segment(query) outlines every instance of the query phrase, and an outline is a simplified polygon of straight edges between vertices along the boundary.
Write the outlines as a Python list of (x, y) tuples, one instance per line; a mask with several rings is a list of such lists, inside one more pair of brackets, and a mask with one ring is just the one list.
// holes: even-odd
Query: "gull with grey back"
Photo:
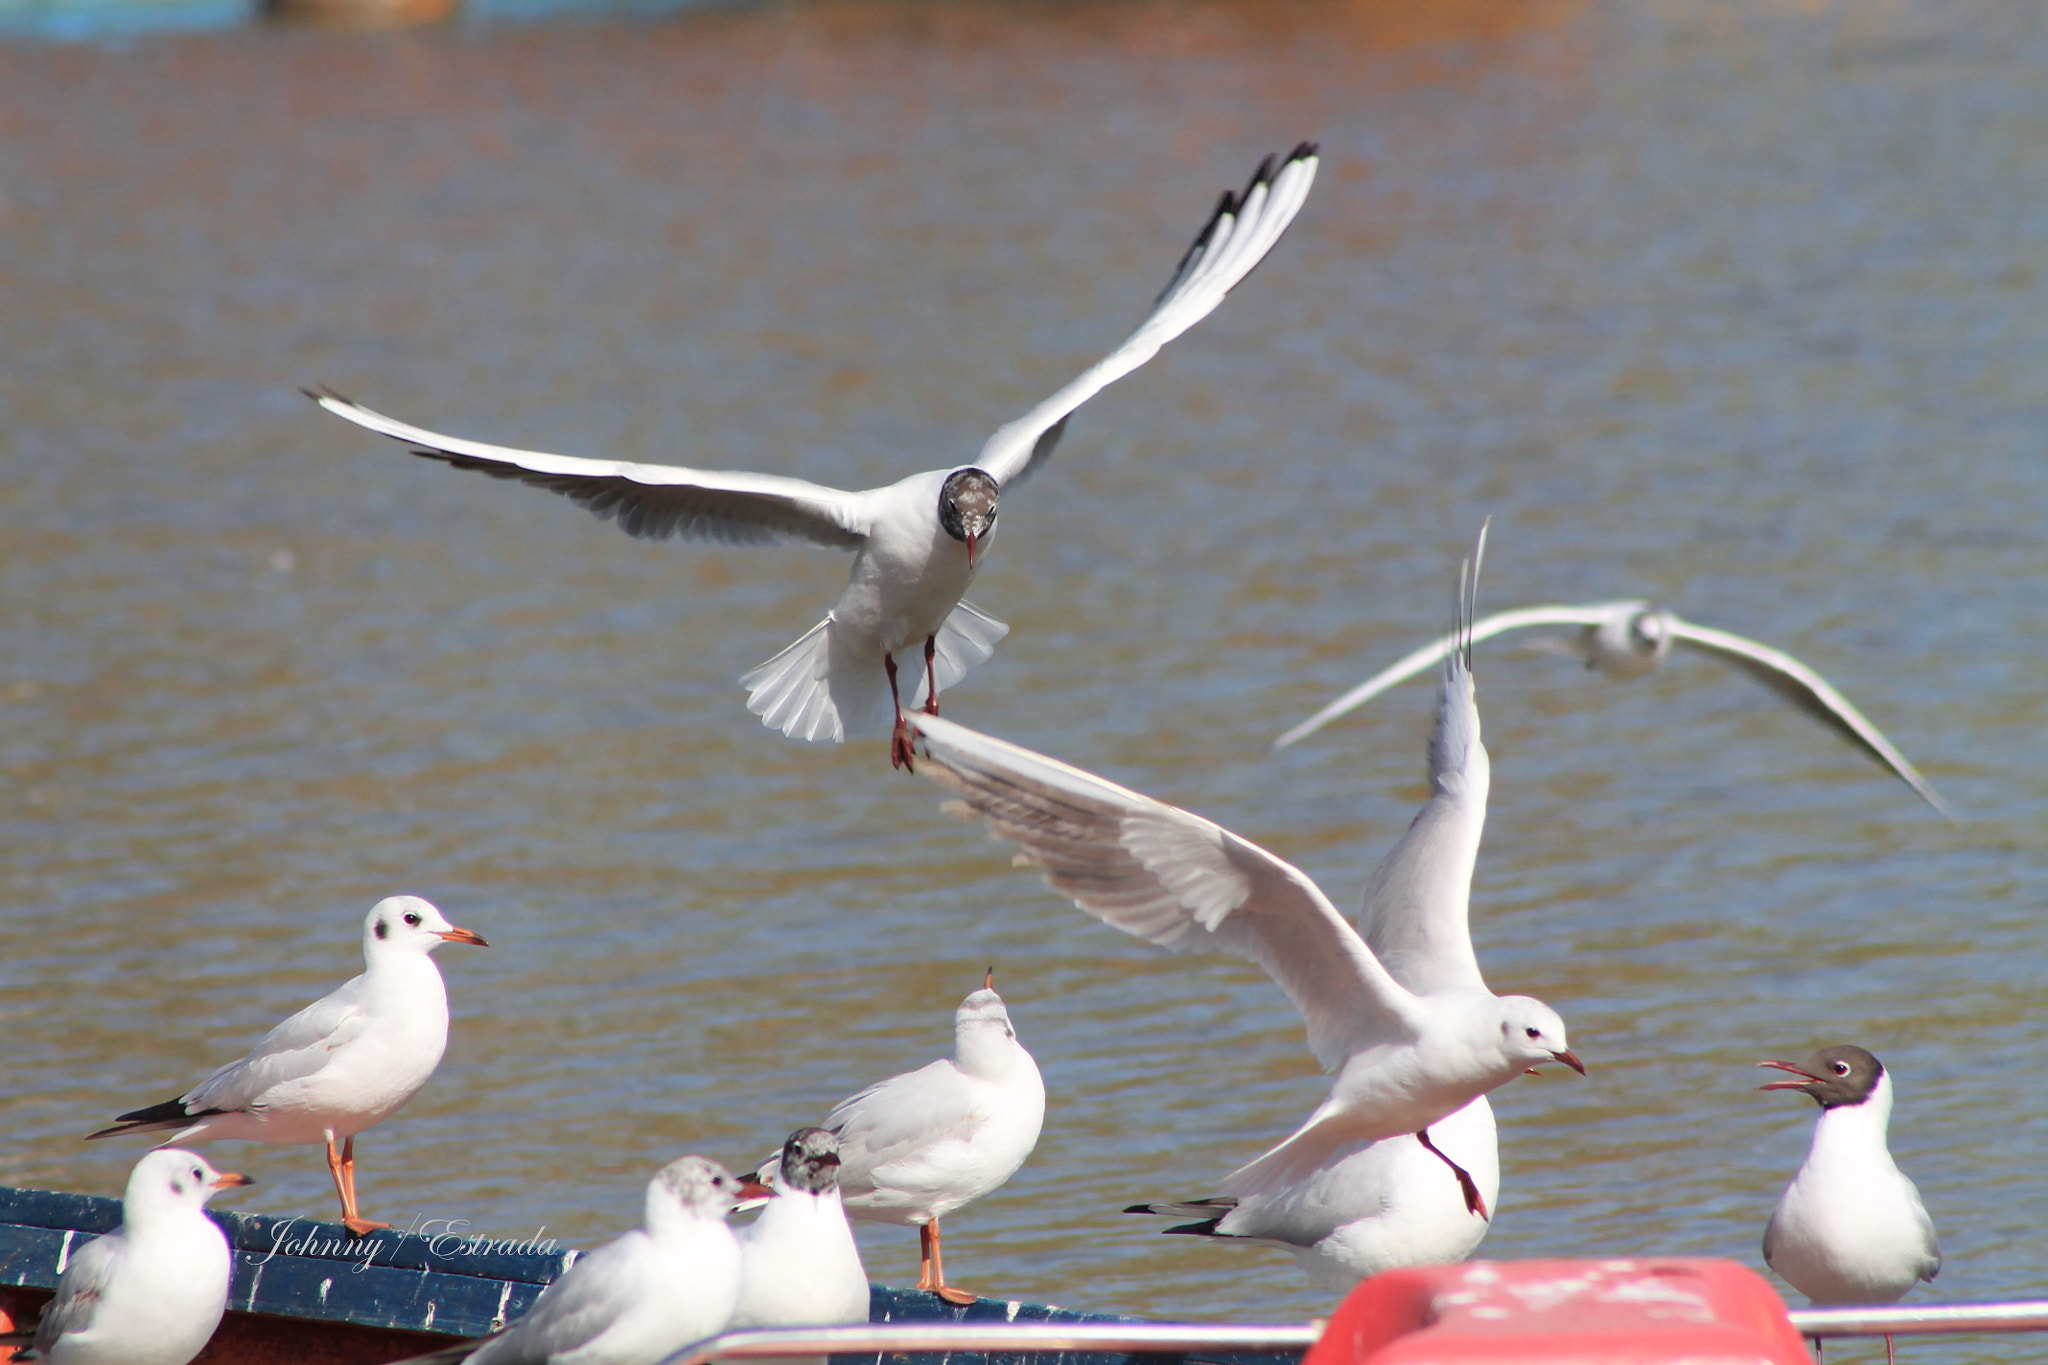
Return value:
[(254, 1183), (241, 1174), (216, 1172), (201, 1156), (176, 1148), (161, 1148), (145, 1155), (132, 1169), (122, 1201), (122, 1222), (115, 1230), (86, 1242), (70, 1255), (52, 1300), (46, 1305), (28, 1350), (13, 1359), (64, 1365), (185, 1365), (204, 1349), (224, 1315), (231, 1278), (231, 1253), (223, 1232), (204, 1212), (205, 1203), (220, 1190)]
[(415, 895), (386, 897), (371, 909), (363, 925), (364, 972), (276, 1025), (242, 1058), (219, 1067), (175, 1099), (120, 1115), (114, 1125), (87, 1136), (97, 1139), (131, 1133), (170, 1132), (167, 1144), (237, 1138), (281, 1145), (325, 1144), (328, 1166), (341, 1204), (343, 1225), (357, 1236), (390, 1225), (364, 1219), (357, 1210), (354, 1176), (353, 1138), (397, 1111), (432, 1076), (446, 1048), (449, 1019), (445, 984), (429, 954), (446, 942), (488, 947), (479, 934), (451, 925), (433, 904)]
[[(935, 713), (938, 695), (990, 655), (1008, 627), (962, 600), (996, 528), (998, 498), (1050, 456), (1071, 414), (1092, 396), (1148, 361), (1166, 344), (1212, 312), (1277, 242), (1304, 202), (1318, 166), (1316, 148), (1305, 142), (1277, 164), (1268, 156), (1241, 194), (1225, 194), (1145, 319), (1117, 348), (1049, 398), (990, 436), (972, 463), (917, 474), (891, 485), (855, 493), (783, 476), (571, 457), (505, 447), (439, 434), (396, 420), (328, 391), (308, 394), (331, 413), (412, 446), (419, 455), (566, 495), (637, 538), (707, 538), (733, 544), (767, 543), (790, 536), (855, 554), (848, 585), (827, 618), (792, 645), (745, 675), (750, 707), (769, 727), (802, 740), (831, 742), (892, 727), (891, 758), (899, 767), (912, 759), (902, 713), (905, 697)], [(914, 674), (899, 681), (899, 664)]]
[(1312, 1055), (1337, 1074), (1328, 1097), (1291, 1136), (1225, 1179), (1224, 1194), (1238, 1197), (1308, 1178), (1350, 1144), (1409, 1134), (1452, 1168), (1469, 1209), (1484, 1216), (1486, 1206), (1470, 1174), (1432, 1144), (1429, 1127), (1542, 1062), (1559, 1061), (1583, 1072), (1554, 1009), (1529, 997), (1494, 995), (1476, 976), (1433, 981), (1423, 992), (1403, 987), (1310, 879), (1289, 863), (1214, 823), (1066, 764), (934, 716), (914, 720), (929, 777), (960, 796), (954, 813), (980, 817), (997, 836), (1020, 844), (1019, 861), (1039, 867), (1050, 886), (1105, 923), (1174, 951), (1222, 951), (1260, 964), (1303, 1013)]
[[(1473, 643), (1516, 629), (1547, 626), (1579, 627), (1575, 640), (1542, 639), (1543, 647), (1581, 659), (1586, 668), (1616, 679), (1638, 678), (1662, 666), (1675, 644), (1714, 657), (1742, 671), (1893, 773), (1946, 819), (1954, 820), (1953, 812), (1922, 775), (1848, 699), (1815, 670), (1785, 652), (1732, 633), (1697, 625), (1642, 601), (1630, 600), (1573, 606), (1543, 605), (1494, 614), (1472, 624), (1469, 637)], [(1274, 740), (1275, 749), (1293, 743), (1438, 662), (1458, 647), (1456, 638), (1448, 635), (1414, 651), (1358, 685)]]

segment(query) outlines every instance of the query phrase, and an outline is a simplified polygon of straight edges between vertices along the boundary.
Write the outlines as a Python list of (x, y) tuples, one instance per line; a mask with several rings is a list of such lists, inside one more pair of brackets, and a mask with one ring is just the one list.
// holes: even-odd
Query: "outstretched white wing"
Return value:
[(1953, 812), (1915, 768), (1852, 703), (1815, 671), (1788, 654), (1740, 636), (1690, 623), (1666, 612), (1674, 640), (1717, 657), (1742, 669), (1799, 709), (1824, 724), (1890, 770), (1946, 818), (1954, 820)]
[[(1305, 721), (1282, 734), (1274, 742), (1275, 749), (1289, 745), (1319, 729), (1386, 690), (1440, 662), (1452, 652), (1458, 638), (1454, 635), (1446, 635), (1406, 656), (1333, 701)], [(1543, 605), (1498, 613), (1474, 622), (1469, 635), (1474, 643), (1516, 628), (1551, 625), (1596, 626), (1610, 614), (1614, 604), (1598, 604), (1590, 606)]]
[(323, 408), (360, 426), (414, 446), (416, 454), (563, 494), (634, 536), (647, 539), (696, 538), (735, 544), (763, 544), (791, 536), (834, 548), (857, 549), (864, 543), (868, 528), (865, 496), (782, 476), (589, 459), (516, 449), (439, 434), (393, 419), (329, 391), (307, 393)]
[(1172, 279), (1141, 326), (1108, 355), (1023, 416), (999, 428), (985, 443), (975, 462), (1005, 488), (1019, 481), (1052, 454), (1067, 417), (1095, 394), (1149, 361), (1162, 347), (1208, 315), (1269, 251), (1302, 208), (1319, 162), (1315, 145), (1304, 142), (1275, 170), (1272, 156), (1264, 161), (1240, 196), (1226, 192), (1211, 218), (1185, 254)]
[(1348, 923), (1304, 874), (1283, 860), (1209, 821), (1062, 763), (942, 719), (920, 715), (910, 719), (923, 744), (916, 770), (951, 790), (999, 836), (1022, 845), (1021, 860), (1041, 868), (1049, 885), (1113, 927), (1176, 951), (1216, 950), (1257, 962), (1304, 1014), (1312, 1053), (1328, 1069), (1373, 1044), (1411, 1039), (1419, 1023), (1420, 1003), (1388, 974)]

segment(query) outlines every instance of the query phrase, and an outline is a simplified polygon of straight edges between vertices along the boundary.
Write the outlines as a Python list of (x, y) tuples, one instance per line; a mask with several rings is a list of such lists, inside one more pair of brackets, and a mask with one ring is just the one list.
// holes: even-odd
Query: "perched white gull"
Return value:
[[(1383, 1269), (1461, 1261), (1483, 1241), (1489, 1220), (1471, 1208), (1437, 1156), (1413, 1136), (1344, 1145), (1308, 1174), (1219, 1198), (1132, 1206), (1127, 1210), (1194, 1220), (1167, 1232), (1261, 1241), (1286, 1248), (1316, 1282), (1340, 1291)], [(1365, 942), (1399, 984), (1416, 993), (1485, 988), (1468, 929), (1470, 888), (1490, 793), (1490, 764), (1481, 737), (1474, 682), (1465, 650), (1453, 650), (1444, 657), (1436, 720), (1427, 751), (1431, 796), (1369, 880), (1359, 924)], [(1469, 1173), (1485, 1208), (1497, 1208), (1499, 1165), (1496, 1126), (1490, 1104), (1483, 1095), (1429, 1128), (1430, 1140), (1453, 1164)]]
[(13, 1359), (49, 1361), (56, 1365), (184, 1365), (203, 1351), (224, 1313), (231, 1279), (231, 1253), (222, 1229), (204, 1214), (204, 1204), (221, 1189), (253, 1184), (244, 1174), (218, 1172), (196, 1153), (165, 1147), (145, 1155), (132, 1170), (122, 1200), (122, 1225), (73, 1251), (35, 1331), (31, 1347)]
[[(1484, 1216), (1486, 1206), (1471, 1175), (1432, 1144), (1429, 1127), (1541, 1062), (1561, 1061), (1583, 1072), (1555, 1010), (1526, 996), (1496, 997), (1472, 971), (1436, 973), (1421, 991), (1403, 986), (1306, 875), (1274, 855), (1211, 822), (1054, 760), (933, 716), (914, 720), (930, 777), (962, 797), (963, 813), (979, 815), (998, 836), (1021, 844), (1020, 860), (1039, 867), (1052, 887), (1110, 925), (1176, 951), (1224, 951), (1260, 964), (1305, 1015), (1312, 1054), (1338, 1072), (1329, 1097), (1292, 1136), (1225, 1179), (1224, 1194), (1240, 1197), (1311, 1177), (1349, 1144), (1409, 1134), (1453, 1169), (1468, 1208)], [(1444, 859), (1464, 858), (1466, 879), (1477, 847), (1477, 824), (1452, 825), (1427, 835)], [(1439, 933), (1436, 922), (1417, 916), (1413, 938)], [(1389, 949), (1398, 954), (1414, 946), (1404, 940)]]
[(1032, 1152), (1041, 1131), (1046, 1093), (1035, 1061), (1019, 1041), (989, 969), (981, 989), (967, 995), (956, 1012), (954, 1056), (878, 1083), (837, 1104), (823, 1125), (839, 1137), (839, 1188), (849, 1217), (919, 1227), (922, 1268), (917, 1286), (958, 1304), (974, 1302), (975, 1294), (946, 1286), (938, 1220), (1002, 1186)]
[(429, 954), (446, 941), (487, 947), (477, 933), (451, 925), (433, 904), (414, 895), (382, 899), (370, 911), (363, 930), (364, 972), (272, 1028), (245, 1057), (218, 1068), (178, 1098), (120, 1115), (115, 1125), (88, 1135), (94, 1139), (135, 1132), (171, 1131), (168, 1143), (240, 1138), (280, 1145), (325, 1144), (328, 1165), (341, 1203), (344, 1225), (357, 1236), (385, 1226), (358, 1215), (354, 1183), (353, 1137), (396, 1112), (430, 1077), (445, 1051), (449, 1021), (445, 985)]
[[(1474, 623), (1469, 634), (1473, 643), (1520, 627), (1579, 626), (1575, 642), (1555, 642), (1555, 647), (1582, 659), (1586, 667), (1618, 680), (1642, 676), (1660, 667), (1675, 644), (1697, 650), (1737, 667), (1892, 772), (1946, 818), (1955, 818), (1948, 806), (1916, 769), (1853, 704), (1816, 671), (1787, 653), (1735, 634), (1697, 625), (1642, 601), (1632, 600), (1572, 606), (1544, 605), (1497, 613)], [(1405, 656), (1340, 697), (1275, 740), (1276, 749), (1297, 741), (1405, 680), (1422, 672), (1455, 650), (1457, 639), (1448, 635)]]
[(497, 1334), (413, 1358), (406, 1365), (652, 1365), (725, 1330), (737, 1302), (741, 1274), (739, 1246), (726, 1220), (742, 1190), (741, 1182), (716, 1161), (688, 1155), (663, 1168), (647, 1186), (643, 1225), (584, 1255), (541, 1294), (527, 1313)]
[(843, 1208), (839, 1187), (840, 1145), (837, 1136), (825, 1128), (803, 1128), (793, 1132), (785, 1142), (768, 1201), (754, 1222), (740, 1233), (742, 1260), (741, 1290), (730, 1327), (796, 1327), (867, 1323), (870, 1311), (869, 1283)]
[[(311, 394), (328, 411), (415, 447), (414, 453), (564, 494), (638, 538), (680, 537), (749, 544), (794, 537), (855, 553), (848, 586), (823, 623), (741, 679), (750, 692), (749, 706), (768, 726), (799, 739), (832, 742), (895, 725), (891, 758), (900, 765), (911, 758), (901, 716), (904, 695), (935, 713), (937, 695), (990, 655), (1008, 627), (962, 600), (996, 527), (998, 496), (1050, 456), (1071, 413), (1094, 394), (1141, 366), (1170, 341), (1208, 315), (1271, 249), (1302, 206), (1318, 165), (1315, 146), (1304, 143), (1277, 166), (1267, 157), (1241, 195), (1225, 194), (1143, 323), (1111, 353), (1035, 408), (989, 436), (973, 463), (921, 473), (882, 488), (851, 492), (780, 476), (579, 458), (509, 448), (443, 435), (397, 421), (330, 392)], [(899, 663), (916, 675), (898, 686)]]
[(1808, 1156), (1779, 1202), (1763, 1237), (1765, 1263), (1817, 1305), (1866, 1305), (1894, 1303), (1919, 1281), (1933, 1281), (1942, 1265), (1934, 1227), (1914, 1185), (1895, 1165), (1885, 1141), (1894, 1095), (1889, 1073), (1871, 1053), (1854, 1045), (1836, 1045), (1819, 1050), (1800, 1064), (1778, 1061), (1758, 1063), (1801, 1078), (1766, 1084), (1764, 1090), (1796, 1090), (1811, 1096), (1821, 1107)]

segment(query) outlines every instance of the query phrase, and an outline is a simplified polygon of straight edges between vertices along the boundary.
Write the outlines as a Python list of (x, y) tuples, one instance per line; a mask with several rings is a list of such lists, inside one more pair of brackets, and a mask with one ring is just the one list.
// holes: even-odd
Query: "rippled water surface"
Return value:
[[(1799, 653), (1854, 697), (1956, 804), (1958, 827), (1744, 678), (1697, 658), (1625, 685), (1500, 640), (1477, 669), (1496, 780), (1473, 923), (1489, 979), (1558, 1004), (1593, 1075), (1518, 1081), (1499, 1095), (1505, 1181), (1490, 1254), (1755, 1253), (1762, 1222), (1804, 1149), (1811, 1106), (1757, 1091), (1753, 1061), (1853, 1039), (1893, 1065), (1900, 1095), (1892, 1142), (1943, 1232), (1942, 1298), (2044, 1293), (2043, 890), (2048, 343), (2048, 21), (2025, 5), (1692, 3), (1202, 4), (869, 3), (746, 8), (667, 21), (355, 36), (265, 30), (101, 48), (0, 47), (0, 1020), (8, 1039), (0, 1181), (112, 1193), (136, 1148), (77, 1140), (118, 1110), (165, 1097), (356, 967), (360, 916), (383, 893), (420, 891), (495, 945), (441, 953), (458, 1017), (447, 1062), (412, 1106), (361, 1144), (367, 1210), (589, 1243), (632, 1221), (646, 1172), (686, 1148), (747, 1161), (858, 1085), (939, 1055), (954, 1006), (990, 962), (1052, 1090), (1044, 1141), (1008, 1189), (948, 1223), (954, 1277), (988, 1291), (1103, 1310), (1285, 1320), (1328, 1307), (1279, 1253), (1162, 1238), (1121, 1204), (1208, 1191), (1321, 1096), (1296, 1015), (1256, 968), (1158, 953), (1079, 915), (867, 745), (816, 750), (762, 730), (733, 680), (821, 617), (846, 567), (834, 553), (634, 543), (560, 499), (435, 467), (311, 409), (297, 387), (321, 381), (437, 428), (534, 448), (800, 474), (857, 488), (958, 459), (1113, 343), (1143, 312), (1217, 191), (1301, 137), (1321, 139), (1326, 169), (1295, 230), (1216, 316), (1077, 416), (1056, 461), (1012, 498), (974, 600), (1016, 629), (948, 713), (1206, 814), (1302, 863), (1346, 905), (1420, 800), (1429, 686), (1412, 684), (1310, 744), (1271, 757), (1270, 736), (1449, 620), (1457, 560), (1492, 514), (1484, 607), (1639, 596)], [(315, 1150), (221, 1148), (263, 1182), (235, 1206), (328, 1214), (332, 1196)], [(878, 1279), (915, 1274), (911, 1234), (864, 1234)], [(2018, 1355), (2024, 1344), (1917, 1343), (1914, 1362)]]

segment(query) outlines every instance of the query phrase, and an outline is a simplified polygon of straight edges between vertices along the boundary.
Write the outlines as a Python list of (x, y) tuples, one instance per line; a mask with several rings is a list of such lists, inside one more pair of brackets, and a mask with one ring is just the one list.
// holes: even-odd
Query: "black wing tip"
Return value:
[(1212, 1237), (1227, 1237), (1233, 1234), (1223, 1234), (1217, 1231), (1221, 1218), (1175, 1225), (1161, 1230), (1161, 1235), (1186, 1235)]
[(299, 392), (317, 404), (322, 404), (330, 400), (354, 406), (353, 401), (328, 384), (320, 383), (309, 386), (300, 386)]
[(194, 1116), (185, 1108), (183, 1096), (116, 1116), (116, 1122), (124, 1124), (161, 1122), (173, 1119), (187, 1119)]

